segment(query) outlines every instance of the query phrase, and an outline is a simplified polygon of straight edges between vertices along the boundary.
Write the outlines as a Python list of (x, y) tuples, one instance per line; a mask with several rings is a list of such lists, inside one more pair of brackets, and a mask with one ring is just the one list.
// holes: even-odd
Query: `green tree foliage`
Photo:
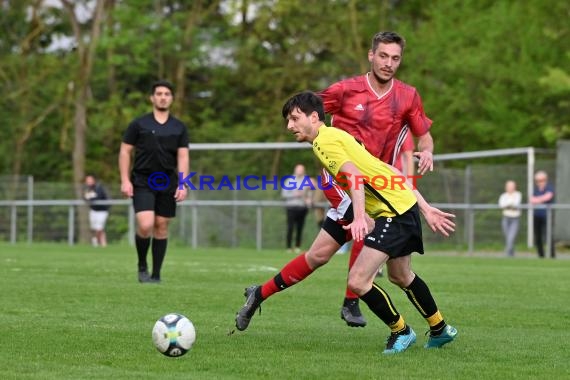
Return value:
[[(407, 67), (404, 76), (422, 91), (426, 108), (435, 121), (434, 128), (438, 150), (455, 151), (488, 149), (517, 146), (553, 147), (553, 136), (547, 137), (547, 127), (551, 120), (557, 120), (558, 126), (567, 124), (569, 113), (559, 106), (548, 106), (551, 102), (544, 86), (545, 77), (550, 77), (552, 68), (568, 67), (567, 55), (570, 50), (568, 39), (570, 30), (567, 21), (560, 22), (560, 14), (569, 14), (570, 8), (567, 3), (532, 1), (519, 2), (501, 1), (457, 1), (432, 1), (426, 10), (426, 17), (416, 31), (410, 30), (409, 47), (404, 63)], [(556, 116), (547, 113), (557, 107)], [(570, 87), (558, 93), (568, 93)]]
[(40, 178), (54, 177), (56, 173), (65, 178), (70, 171), (69, 156), (71, 148), (68, 142), (67, 133), (70, 126), (69, 114), (66, 112), (69, 60), (57, 54), (50, 53), (45, 50), (52, 42), (56, 33), (63, 28), (58, 24), (45, 21), (53, 16), (49, 9), (41, 8), (41, 2), (15, 2), (4, 4), (5, 11), (0, 12), (0, 86), (3, 95), (0, 99), (0, 112), (3, 116), (4, 128), (0, 128), (0, 151), (2, 158), (1, 173), (14, 175), (33, 173)]
[[(242, 142), (293, 141), (282, 126), (281, 105), (290, 94), (306, 89), (318, 90), (337, 80), (362, 73), (368, 69), (367, 53), (372, 35), (379, 30), (396, 30), (405, 36), (408, 42), (399, 78), (415, 86), (422, 95), (426, 112), (434, 120), (433, 133), (438, 153), (521, 146), (554, 147), (556, 139), (570, 136), (569, 3), (552, 0), (502, 1), (450, 0), (423, 1), (289, 0), (105, 0), (106, 11), (87, 88), (85, 170), (99, 174), (108, 184), (118, 180), (117, 153), (123, 131), (131, 119), (149, 111), (148, 90), (151, 82), (162, 77), (176, 83), (177, 93), (173, 113), (188, 124), (192, 142)], [(71, 86), (80, 63), (72, 27), (62, 7), (38, 0), (0, 1), (0, 111), (6, 126), (0, 130), (1, 174), (26, 173), (44, 179), (72, 181), (73, 175), (71, 156), (74, 146), (74, 98)], [(247, 152), (223, 155), (191, 153), (193, 170), (211, 174), (230, 173), (288, 174), (296, 161), (311, 162), (310, 152)], [(76, 2), (85, 30), (90, 29), (94, 2)]]

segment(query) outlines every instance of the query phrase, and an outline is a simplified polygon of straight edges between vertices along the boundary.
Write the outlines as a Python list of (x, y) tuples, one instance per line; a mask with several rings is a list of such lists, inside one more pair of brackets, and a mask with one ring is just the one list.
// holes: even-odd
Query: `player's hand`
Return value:
[(447, 213), (440, 210), (432, 206), (428, 206), (422, 210), (424, 217), (432, 231), (438, 233), (442, 234), (444, 236), (448, 237), (450, 232), (455, 232), (455, 222), (451, 219), (456, 218), (454, 214)]
[(425, 174), (428, 170), (433, 172), (433, 154), (430, 152), (426, 150), (427, 151), (415, 152), (412, 154), (419, 159), (418, 168), (418, 173), (421, 175)]
[(175, 192), (174, 197), (177, 202), (180, 202), (185, 200), (187, 196), (187, 191), (188, 191), (186, 187), (182, 186), (181, 188), (177, 188)]
[(359, 241), (363, 240), (366, 235), (368, 234), (369, 230), (367, 221), (365, 217), (353, 220), (353, 222), (343, 227), (343, 229), (351, 231), (351, 234), (354, 241)]
[(131, 182), (132, 181), (121, 182), (121, 192), (124, 196), (129, 197), (129, 198), (133, 196), (133, 186)]

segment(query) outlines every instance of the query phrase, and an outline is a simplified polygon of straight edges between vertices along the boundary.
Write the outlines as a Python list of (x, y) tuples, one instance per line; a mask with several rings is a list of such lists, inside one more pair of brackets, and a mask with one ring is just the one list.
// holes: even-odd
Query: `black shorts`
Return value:
[[(424, 253), (421, 222), (419, 212), (419, 206), (416, 204), (403, 214), (395, 217), (380, 217), (375, 220), (375, 225), (374, 230), (367, 235), (364, 240), (364, 245), (383, 252), (391, 258), (406, 256), (416, 252), (420, 254)], [(342, 224), (327, 217), (322, 228), (334, 238), (341, 247), (346, 242), (352, 239), (350, 231), (344, 230)]]
[(342, 226), (351, 222), (343, 223), (334, 220), (329, 217), (327, 217), (323, 223), (321, 228), (334, 238), (337, 243), (341, 246), (348, 241), (352, 240), (351, 233), (349, 230), (344, 230)]
[(156, 215), (168, 218), (173, 218), (176, 214), (176, 201), (174, 197), (174, 192), (168, 191), (157, 191), (142, 187), (135, 187), (133, 193), (133, 204), (135, 213), (142, 211), (154, 211)]
[(380, 217), (375, 220), (375, 229), (364, 238), (364, 245), (383, 252), (391, 258), (406, 256), (416, 252), (420, 254), (424, 253), (421, 222), (419, 208), (416, 204), (403, 214), (395, 217)]

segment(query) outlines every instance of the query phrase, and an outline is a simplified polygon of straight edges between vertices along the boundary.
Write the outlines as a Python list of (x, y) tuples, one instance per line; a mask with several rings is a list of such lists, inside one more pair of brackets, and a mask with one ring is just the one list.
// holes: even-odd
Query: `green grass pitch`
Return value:
[[(570, 327), (570, 260), (515, 259), (428, 254), (414, 257), (414, 268), (428, 283), (446, 320), (460, 330), (457, 340), (443, 349), (426, 351), (423, 347), (427, 325), (402, 292), (383, 277), (377, 282), (388, 291), (397, 307), (418, 334), (418, 342), (404, 353), (392, 356), (381, 355), (388, 329), (362, 304), (369, 326), (359, 329), (347, 327), (338, 315), (346, 279), (347, 255), (337, 255), (305, 281), (273, 297), (263, 304), (261, 314), (256, 314), (248, 330), (232, 334), (235, 313), (244, 303), (243, 288), (271, 278), (292, 256), (280, 251), (197, 249), (170, 245), (163, 270), (163, 283), (159, 285), (139, 284), (136, 279), (136, 257), (133, 246), (111, 246), (105, 249), (51, 244), (17, 245), (0, 244), (0, 379), (423, 379), (569, 379)], [(191, 319), (197, 330), (197, 340), (191, 351), (181, 358), (166, 358), (155, 349), (151, 340), (151, 330), (156, 319), (169, 312), (179, 312)]]

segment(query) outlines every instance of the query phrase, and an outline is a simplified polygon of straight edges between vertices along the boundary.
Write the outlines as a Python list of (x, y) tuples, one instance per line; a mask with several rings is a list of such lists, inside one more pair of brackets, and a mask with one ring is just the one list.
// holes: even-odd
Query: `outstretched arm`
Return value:
[[(418, 205), (426, 221), (433, 232), (438, 232), (447, 237), (449, 233), (454, 231), (455, 225), (454, 221), (451, 219), (455, 218), (455, 214), (446, 213), (432, 206), (424, 199), (422, 195), (408, 179), (407, 179), (406, 183), (412, 190), (418, 202)], [(403, 177), (403, 174), (396, 168), (391, 166), (391, 170)]]
[(453, 214), (447, 213), (440, 210), (430, 205), (417, 190), (413, 190), (415, 195), (418, 200), (418, 205), (426, 221), (433, 232), (438, 232), (447, 237), (448, 237), (450, 232), (454, 232), (455, 224), (452, 219), (456, 216)]

